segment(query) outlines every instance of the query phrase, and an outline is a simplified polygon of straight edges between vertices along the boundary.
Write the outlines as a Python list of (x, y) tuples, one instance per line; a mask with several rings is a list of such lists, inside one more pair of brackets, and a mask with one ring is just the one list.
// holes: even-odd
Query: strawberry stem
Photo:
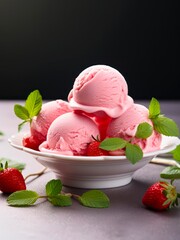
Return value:
[(42, 175), (47, 169), (47, 167), (44, 168), (44, 169), (39, 172), (35, 173), (32, 173), (26, 176), (24, 179), (26, 182), (27, 178), (28, 178), (32, 176), (38, 176), (38, 177)]
[(96, 139), (92, 134), (91, 137), (92, 137), (94, 141), (100, 142), (99, 136), (97, 135)]

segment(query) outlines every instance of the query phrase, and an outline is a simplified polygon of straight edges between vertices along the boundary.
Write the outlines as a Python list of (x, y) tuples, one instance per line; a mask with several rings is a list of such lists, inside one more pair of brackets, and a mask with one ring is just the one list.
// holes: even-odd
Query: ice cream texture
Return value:
[(92, 140), (92, 135), (94, 136), (98, 136), (99, 132), (97, 127), (93, 120), (92, 120), (86, 116), (79, 114), (78, 114), (71, 112), (72, 113), (67, 113), (62, 115), (54, 120), (50, 127), (49, 127), (47, 135), (47, 140), (41, 144), (39, 148), (41, 150), (40, 151), (57, 153), (61, 154), (70, 155), (86, 155), (86, 152), (87, 146)]
[(38, 116), (34, 117), (31, 123), (30, 130), (30, 134), (29, 134), (25, 137), (28, 138), (30, 142), (36, 142), (38, 149), (39, 144), (46, 140), (46, 137), (48, 129), (52, 122), (59, 116), (65, 113), (72, 111), (72, 110), (70, 107), (68, 102), (60, 99), (56, 100), (54, 100), (47, 102), (43, 104), (40, 113), (39, 112)]
[(87, 113), (94, 113), (100, 116), (104, 113), (108, 116), (114, 118), (119, 116), (130, 107), (134, 100), (128, 95), (128, 87), (126, 82), (124, 78), (120, 72), (113, 68), (109, 66), (105, 65), (95, 65), (87, 68), (79, 74), (79, 75), (75, 80), (73, 87), (68, 96), (68, 99), (71, 107), (75, 110), (81, 110)]

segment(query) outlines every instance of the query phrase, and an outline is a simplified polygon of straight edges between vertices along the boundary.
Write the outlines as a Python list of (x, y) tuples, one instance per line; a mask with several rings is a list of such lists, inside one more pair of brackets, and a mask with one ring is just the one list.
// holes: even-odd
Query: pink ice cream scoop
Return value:
[(133, 104), (133, 100), (128, 94), (128, 89), (127, 84), (124, 78), (119, 71), (109, 66), (105, 65), (94, 65), (87, 68), (79, 74), (79, 75), (75, 80), (73, 87), (68, 96), (68, 100), (71, 107), (75, 110), (81, 110), (87, 113), (95, 113), (99, 117), (104, 117), (103, 113), (108, 116), (112, 118), (118, 117), (129, 108)]
[(130, 108), (119, 117), (115, 119), (112, 119), (112, 120), (107, 129), (107, 136), (112, 137), (119, 137), (129, 141), (131, 139), (132, 139), (131, 143), (136, 144), (140, 146), (144, 153), (154, 151), (160, 149), (162, 138), (161, 134), (160, 134), (154, 130), (151, 136), (146, 139), (144, 139), (136, 138), (135, 136), (137, 128), (140, 123), (146, 122), (153, 126), (153, 125), (152, 121), (148, 118), (149, 114), (149, 110), (144, 106), (139, 104), (133, 104)]
[(40, 113), (39, 112), (38, 116), (34, 117), (31, 123), (30, 130), (30, 134), (27, 135), (23, 140), (24, 143), (28, 143), (27, 145), (34, 149), (38, 149), (39, 144), (45, 141), (48, 129), (52, 122), (59, 116), (68, 112), (71, 112), (72, 110), (70, 107), (68, 102), (60, 99), (56, 100), (54, 100), (43, 104)]
[(96, 137), (100, 134), (97, 127), (93, 120), (92, 120), (86, 116), (72, 112), (71, 112), (60, 116), (60, 117), (56, 118), (51, 125), (48, 130), (47, 136), (47, 140), (44, 142), (39, 146), (39, 150), (43, 152), (47, 152), (56, 153), (64, 155), (86, 155), (86, 151), (87, 147), (88, 144), (93, 141), (92, 136)]
[(34, 118), (31, 124), (31, 135), (33, 135), (40, 139), (41, 139), (44, 141), (46, 137), (48, 129), (52, 122), (59, 116), (65, 113), (72, 111), (72, 110), (70, 107), (68, 102), (61, 100), (55, 100), (46, 103), (42, 105), (42, 108), (40, 112), (36, 118)]

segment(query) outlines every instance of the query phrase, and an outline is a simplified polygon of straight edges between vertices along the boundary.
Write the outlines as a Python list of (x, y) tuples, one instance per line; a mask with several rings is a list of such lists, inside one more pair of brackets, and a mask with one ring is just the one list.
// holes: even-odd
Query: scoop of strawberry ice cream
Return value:
[(108, 116), (112, 118), (118, 117), (132, 105), (133, 100), (128, 94), (128, 89), (127, 84), (124, 78), (119, 71), (109, 66), (105, 65), (94, 65), (87, 68), (79, 74), (79, 75), (75, 80), (73, 87), (68, 96), (68, 100), (72, 109), (77, 110), (81, 110), (87, 113), (93, 113), (95, 116), (100, 117)]
[(86, 155), (87, 145), (91, 142), (93, 141), (92, 136), (96, 137), (97, 136), (99, 135), (99, 131), (96, 125), (93, 120), (92, 120), (86, 116), (72, 112), (70, 112), (62, 115), (55, 119), (51, 125), (48, 130), (47, 136), (47, 140), (44, 142), (39, 146), (39, 150), (43, 152), (47, 152), (56, 153), (64, 155)]
[(138, 125), (141, 123), (146, 122), (153, 126), (152, 122), (149, 118), (149, 111), (145, 106), (138, 104), (133, 104), (132, 106), (119, 117), (112, 120), (109, 125), (107, 129), (107, 136), (110, 137), (119, 137), (131, 142), (132, 144), (136, 144), (140, 146), (144, 153), (154, 151), (160, 149), (162, 139), (162, 135), (154, 130), (153, 131), (152, 135), (146, 139), (142, 139), (135, 137)]
[(128, 94), (128, 87), (126, 81), (122, 75), (119, 71), (109, 66), (105, 65), (94, 65), (87, 68), (79, 74), (79, 75), (75, 80), (73, 87), (68, 96), (68, 100), (72, 109), (76, 111), (80, 111), (84, 112), (88, 116), (92, 117), (98, 126), (100, 133), (100, 139), (103, 140), (106, 136), (106, 130), (111, 118), (115, 118), (120, 116), (124, 112), (133, 104), (133, 100)]
[(52, 122), (59, 116), (68, 112), (71, 112), (72, 110), (70, 107), (68, 102), (60, 99), (56, 100), (44, 103), (42, 106), (40, 113), (35, 117), (33, 119), (30, 126), (30, 134), (27, 135), (23, 140), (23, 145), (34, 149), (37, 150), (38, 150), (39, 145), (44, 141), (45, 141), (48, 129)]

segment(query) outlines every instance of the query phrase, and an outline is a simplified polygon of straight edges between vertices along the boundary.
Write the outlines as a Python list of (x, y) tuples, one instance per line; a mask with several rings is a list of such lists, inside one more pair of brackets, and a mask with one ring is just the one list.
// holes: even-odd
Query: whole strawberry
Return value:
[(109, 152), (100, 148), (99, 147), (99, 146), (101, 142), (98, 138), (96, 140), (93, 136), (94, 141), (93, 141), (88, 145), (86, 155), (89, 156), (95, 156), (110, 155), (107, 153)]
[(0, 191), (2, 191), (4, 193), (12, 193), (16, 191), (22, 190), (26, 190), (26, 186), (25, 181), (22, 174), (18, 169), (14, 168), (8, 168), (7, 164), (6, 163), (4, 169), (2, 164), (1, 163), (0, 170)]
[(178, 201), (177, 197), (178, 197), (175, 186), (174, 186), (167, 182), (163, 181), (159, 181), (150, 186), (146, 191), (142, 199), (142, 203), (147, 207), (151, 209), (160, 211), (163, 210), (170, 208), (173, 206), (178, 205)]

